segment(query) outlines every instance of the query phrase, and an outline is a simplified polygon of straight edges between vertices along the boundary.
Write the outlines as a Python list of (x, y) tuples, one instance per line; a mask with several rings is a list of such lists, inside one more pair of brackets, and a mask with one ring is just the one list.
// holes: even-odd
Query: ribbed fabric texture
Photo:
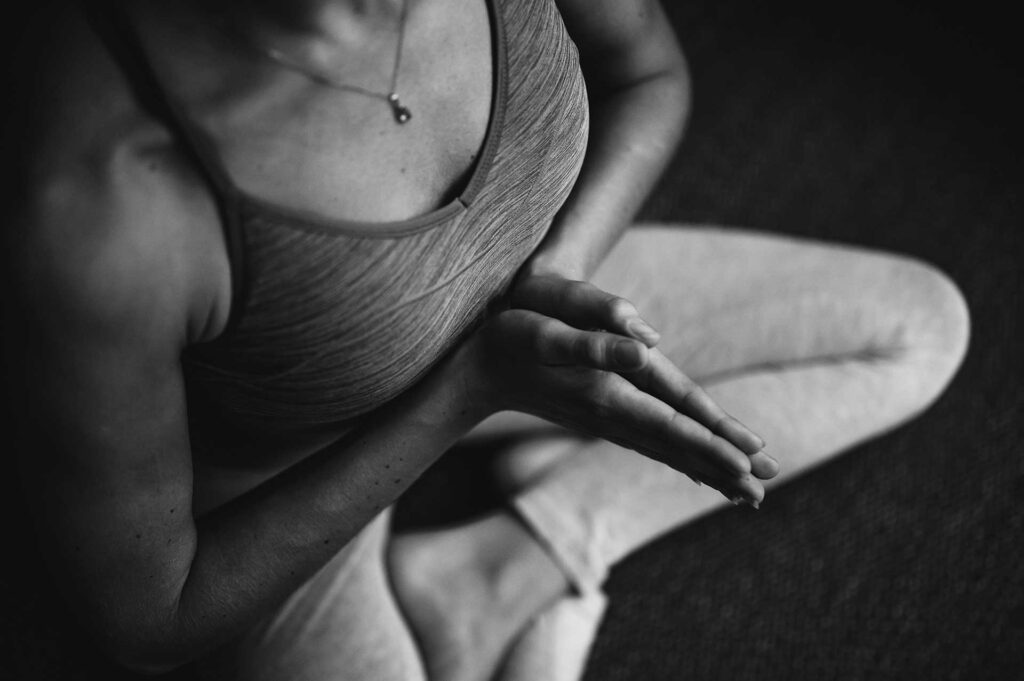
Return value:
[(198, 390), (236, 424), (274, 431), (347, 422), (380, 406), (412, 385), (474, 325), (505, 289), (519, 266), (539, 243), (576, 179), (585, 149), (588, 123), (586, 96), (576, 51), (551, 0), (492, 0), (491, 15), (495, 30), (496, 91), (488, 139), (469, 187), (455, 204), (411, 223), (409, 230), (380, 232), (305, 221), (268, 211), (263, 204), (238, 198), (244, 247), (240, 249), (244, 284), (235, 300), (234, 325), (216, 342), (191, 348), (184, 360), (191, 391)]

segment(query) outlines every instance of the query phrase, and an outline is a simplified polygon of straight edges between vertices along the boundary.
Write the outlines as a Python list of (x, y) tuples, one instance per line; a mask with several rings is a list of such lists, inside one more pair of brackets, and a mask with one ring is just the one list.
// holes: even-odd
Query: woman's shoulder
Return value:
[[(60, 2), (28, 27), (32, 39), (23, 41), (25, 72), (15, 79), (20, 110), (12, 117), (16, 187), (9, 187), (15, 201), (3, 227), (16, 296), (27, 290), (42, 291), (85, 314), (124, 314), (124, 310), (109, 307), (140, 305), (140, 314), (181, 314), (191, 340), (201, 340), (206, 325), (222, 316), (229, 276), (216, 208), (203, 183), (177, 149), (169, 132), (142, 109), (125, 79), (75, 2)], [(154, 307), (153, 293), (161, 291)]]

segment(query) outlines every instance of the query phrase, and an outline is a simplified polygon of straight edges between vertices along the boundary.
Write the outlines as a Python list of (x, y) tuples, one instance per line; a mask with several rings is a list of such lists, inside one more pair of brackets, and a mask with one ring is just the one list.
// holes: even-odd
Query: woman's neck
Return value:
[(392, 29), (402, 13), (404, 0), (217, 0), (222, 10), (237, 18), (241, 25), (248, 29), (264, 34), (284, 33), (291, 34), (305, 34), (311, 38), (338, 43), (343, 43), (362, 38), (378, 31)]

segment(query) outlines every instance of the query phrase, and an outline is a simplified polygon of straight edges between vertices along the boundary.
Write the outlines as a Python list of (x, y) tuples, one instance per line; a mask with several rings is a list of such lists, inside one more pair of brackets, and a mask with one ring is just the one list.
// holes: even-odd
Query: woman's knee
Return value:
[(936, 399), (950, 382), (963, 361), (968, 347), (970, 334), (970, 318), (968, 306), (960, 289), (948, 275), (933, 265), (918, 260), (899, 258), (899, 270), (893, 284), (900, 289), (893, 292), (894, 298), (901, 299), (906, 308), (906, 324), (899, 354), (915, 373), (914, 384), (918, 385), (918, 398), (926, 404)]

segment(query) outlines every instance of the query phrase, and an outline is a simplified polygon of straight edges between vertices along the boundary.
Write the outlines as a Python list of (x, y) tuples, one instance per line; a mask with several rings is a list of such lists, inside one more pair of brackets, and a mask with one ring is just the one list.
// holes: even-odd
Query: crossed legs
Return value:
[[(531, 618), (569, 594), (597, 593), (610, 565), (661, 534), (723, 504), (722, 496), (634, 453), (604, 442), (587, 439), (521, 415), (498, 415), (469, 437), (482, 437), (499, 432), (519, 436), (519, 442), (500, 453), (496, 470), (517, 513), (500, 512), (459, 527), (389, 540), (381, 521), (371, 526), (345, 559), (336, 560), (287, 602), (277, 616), (255, 634), (244, 653), (251, 669), (278, 670), (273, 673), (246, 672), (244, 679), (346, 679), (488, 681)], [(967, 347), (967, 308), (953, 284), (929, 266), (895, 256), (733, 230), (645, 226), (632, 229), (598, 273), (596, 284), (631, 300), (662, 334), (661, 349), (726, 409), (762, 436), (783, 467), (775, 485), (866, 439), (906, 421), (929, 405), (950, 381)], [(517, 681), (513, 671), (501, 681)]]
[[(661, 350), (704, 387), (717, 402), (767, 440), (767, 450), (781, 462), (781, 474), (767, 485), (770, 489), (834, 455), (908, 420), (937, 398), (959, 365), (967, 345), (967, 310), (956, 288), (933, 268), (902, 258), (854, 249), (733, 231), (648, 227), (630, 233), (595, 279), (600, 287), (628, 298), (662, 331)], [(503, 458), (501, 470), (518, 512), (557, 559), (580, 591), (600, 585), (609, 566), (655, 537), (724, 503), (721, 494), (672, 473), (660, 464), (606, 442), (579, 440), (580, 446), (540, 454), (523, 449)]]

